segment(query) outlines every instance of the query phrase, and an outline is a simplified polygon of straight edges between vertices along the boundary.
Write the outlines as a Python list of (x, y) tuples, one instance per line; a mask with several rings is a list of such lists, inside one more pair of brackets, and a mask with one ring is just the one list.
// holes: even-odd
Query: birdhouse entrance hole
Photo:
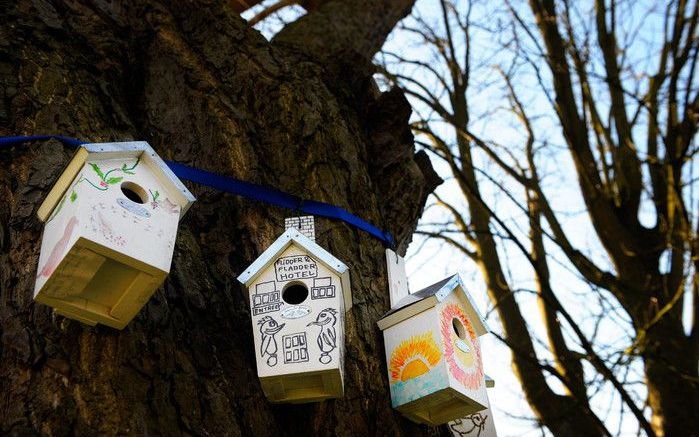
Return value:
[(455, 317), (452, 321), (453, 330), (460, 339), (465, 340), (466, 340), (466, 331), (464, 326), (460, 320), (456, 318)]
[(144, 204), (148, 199), (148, 195), (146, 191), (140, 186), (132, 182), (128, 181), (121, 184), (121, 191), (127, 198), (133, 202), (140, 204)]
[(299, 304), (303, 302), (307, 299), (309, 293), (308, 289), (305, 284), (297, 282), (288, 284), (282, 291), (282, 299), (288, 304), (295, 305)]

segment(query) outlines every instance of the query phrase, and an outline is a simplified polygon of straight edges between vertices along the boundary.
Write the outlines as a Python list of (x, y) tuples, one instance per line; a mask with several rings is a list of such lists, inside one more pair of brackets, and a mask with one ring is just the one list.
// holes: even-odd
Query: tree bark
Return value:
[[(405, 249), (429, 193), (439, 181), (424, 155), (416, 155), (408, 125), (409, 107), (401, 92), (377, 93), (371, 78), (370, 59), (397, 21), (410, 11), (412, 0), (326, 2), (271, 44), (244, 23), (227, 1), (144, 2), (38, 1), (0, 4), (0, 135), (56, 133), (92, 141), (147, 140), (164, 158), (338, 205), (394, 233), (401, 250)], [(318, 403), (276, 406), (267, 402), (258, 383), (247, 299), (235, 277), (283, 231), (283, 218), (290, 212), (190, 184), (198, 200), (180, 224), (171, 273), (143, 310), (123, 331), (85, 325), (54, 315), (51, 309), (31, 301), (42, 228), (35, 211), (72, 153), (53, 140), (0, 152), (0, 263), (0, 434), (39, 434), (286, 435), (303, 434), (346, 435), (434, 434), (433, 430), (407, 422), (391, 408), (381, 333), (374, 323), (389, 306), (382, 245), (367, 235), (340, 222), (317, 220), (318, 242), (350, 266), (354, 304), (346, 319), (345, 398)], [(324, 24), (342, 30), (317, 39), (317, 26)], [(364, 14), (366, 5), (388, 13), (373, 18)]]
[(659, 320), (652, 328), (647, 331), (641, 354), (644, 359), (644, 367), (646, 382), (648, 389), (648, 402), (653, 412), (651, 423), (658, 436), (694, 436), (699, 435), (696, 425), (696, 412), (699, 407), (698, 373), (697, 368), (699, 364), (697, 360), (698, 353), (696, 344), (684, 334), (681, 317), (667, 315)]

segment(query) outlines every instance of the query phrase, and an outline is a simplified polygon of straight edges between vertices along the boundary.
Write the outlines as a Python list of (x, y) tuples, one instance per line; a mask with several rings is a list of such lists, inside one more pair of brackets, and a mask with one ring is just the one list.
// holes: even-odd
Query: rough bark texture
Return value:
[[(438, 180), (424, 156), (414, 155), (407, 100), (398, 92), (381, 95), (373, 88), (369, 59), (396, 22), (411, 10), (412, 1), (373, 1), (327, 2), (271, 45), (245, 23), (226, 1), (126, 2), (36, 0), (0, 3), (0, 135), (55, 133), (96, 141), (147, 140), (163, 157), (315, 199), (337, 204), (394, 233), (404, 250), (427, 197)], [(391, 408), (381, 334), (374, 323), (389, 306), (382, 244), (365, 234), (339, 222), (318, 219), (318, 242), (350, 266), (355, 306), (346, 318), (345, 398), (312, 404), (273, 406), (266, 401), (257, 379), (248, 306), (242, 286), (234, 278), (283, 231), (285, 211), (190, 184), (198, 201), (180, 224), (171, 274), (134, 321), (124, 331), (89, 327), (53, 314), (50, 308), (32, 303), (32, 295), (42, 228), (35, 211), (73, 152), (53, 141), (0, 152), (0, 330), (0, 434), (78, 434), (243, 435), (312, 434), (363, 435), (432, 434), (436, 431), (407, 422)], [(330, 49), (317, 56), (322, 44), (309, 27), (324, 24), (337, 30), (324, 34)], [(371, 21), (364, 12), (376, 9), (385, 12)], [(348, 19), (327, 12), (340, 8)], [(365, 28), (357, 28), (357, 17), (363, 17)]]

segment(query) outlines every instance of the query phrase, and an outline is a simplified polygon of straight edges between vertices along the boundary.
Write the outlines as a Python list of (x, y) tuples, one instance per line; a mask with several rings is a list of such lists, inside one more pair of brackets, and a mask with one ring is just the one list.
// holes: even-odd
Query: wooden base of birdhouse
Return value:
[(280, 403), (303, 403), (314, 402), (326, 399), (343, 397), (344, 391), (342, 375), (339, 369), (332, 369), (330, 370), (291, 374), (269, 377), (262, 377), (260, 380), (264, 393), (271, 402)]
[(73, 245), (63, 259), (40, 289), (35, 291), (34, 301), (53, 307), (58, 314), (91, 325), (98, 323), (118, 329), (123, 329), (147, 302), (155, 290), (162, 284), (167, 273), (116, 251), (80, 237)]
[(444, 424), (448, 422), (486, 409), (487, 407), (451, 388), (445, 388), (413, 401), (396, 407), (396, 409), (408, 418), (413, 421), (434, 426)]

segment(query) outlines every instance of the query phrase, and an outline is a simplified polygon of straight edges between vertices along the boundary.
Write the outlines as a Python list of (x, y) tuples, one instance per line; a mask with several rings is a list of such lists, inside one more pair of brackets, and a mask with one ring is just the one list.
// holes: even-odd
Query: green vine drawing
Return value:
[(120, 168), (112, 169), (104, 173), (97, 163), (90, 163), (91, 167), (100, 179), (98, 185), (94, 184), (92, 181), (81, 175), (81, 177), (78, 181), (78, 183), (85, 181), (95, 188), (101, 191), (106, 191), (110, 185), (117, 184), (123, 180), (123, 176), (118, 176), (110, 177), (110, 174), (116, 171), (120, 171), (125, 174), (134, 175), (134, 170), (140, 161), (140, 156), (130, 168), (125, 162)]
[(57, 215), (61, 210), (64, 204), (67, 197), (68, 196), (64, 196), (61, 200), (58, 205), (50, 216), (46, 222), (47, 224)]
[(157, 202), (160, 194), (156, 189), (155, 193), (149, 189), (149, 193), (151, 194), (152, 201)]
[(151, 189), (148, 190), (151, 197), (151, 201), (150, 203), (153, 210), (159, 207), (170, 213), (178, 213), (179, 209), (166, 197), (163, 201), (160, 197), (160, 193), (157, 189), (154, 193)]
[(134, 170), (138, 165), (140, 161), (140, 155), (133, 165), (129, 167), (126, 163), (123, 163), (121, 167), (109, 170), (105, 173), (96, 163), (89, 163), (90, 166), (99, 178), (99, 182), (96, 184), (86, 177), (82, 173), (77, 181), (69, 188), (70, 194), (66, 193), (61, 200), (47, 221), (47, 223), (51, 221), (60, 212), (64, 205), (67, 198), (70, 198), (71, 203), (75, 202), (78, 196), (74, 187), (84, 181), (93, 187), (101, 191), (105, 191), (108, 190), (109, 186), (120, 182), (125, 178), (122, 176), (109, 176), (115, 172), (121, 172), (125, 174), (131, 175), (135, 174)]

